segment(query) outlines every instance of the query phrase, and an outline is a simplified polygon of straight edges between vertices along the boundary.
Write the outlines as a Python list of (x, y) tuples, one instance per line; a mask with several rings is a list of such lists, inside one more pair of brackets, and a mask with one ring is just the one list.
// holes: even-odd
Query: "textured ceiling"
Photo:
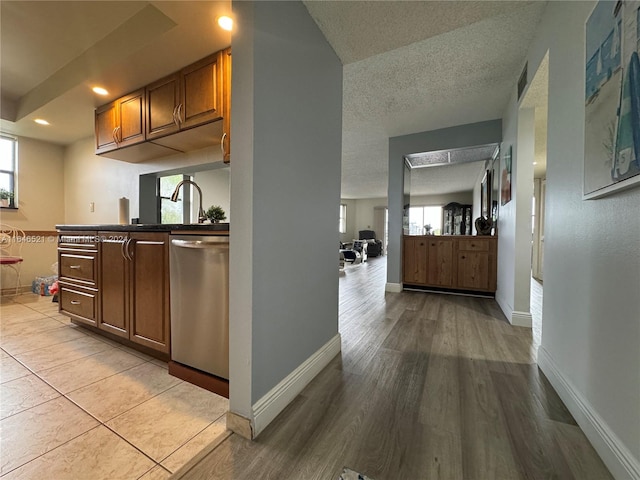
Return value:
[[(304, 2), (338, 55), (344, 61), (342, 191), (343, 198), (362, 198), (385, 197), (387, 193), (388, 151), (388, 138), (407, 134), (493, 119), (501, 117), (524, 64), (526, 52), (547, 2)], [(475, 178), (469, 178), (465, 190), (472, 189)]]

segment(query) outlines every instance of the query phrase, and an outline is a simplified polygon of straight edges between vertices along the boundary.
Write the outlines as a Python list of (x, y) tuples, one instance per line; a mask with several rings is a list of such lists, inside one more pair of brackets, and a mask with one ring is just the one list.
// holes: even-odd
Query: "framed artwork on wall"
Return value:
[(585, 138), (583, 184), (583, 199), (596, 198), (640, 184), (640, 10), (636, 2), (615, 2), (600, 0), (595, 6), (586, 23), (585, 92)]
[(511, 201), (511, 183), (512, 161), (512, 146), (510, 145), (504, 149), (503, 158), (502, 172), (501, 177), (501, 205), (505, 205)]

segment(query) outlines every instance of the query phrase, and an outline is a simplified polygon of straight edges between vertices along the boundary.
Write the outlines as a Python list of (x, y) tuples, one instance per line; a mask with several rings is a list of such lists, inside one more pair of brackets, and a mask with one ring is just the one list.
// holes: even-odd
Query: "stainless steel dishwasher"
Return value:
[(228, 379), (229, 341), (228, 305), (229, 279), (229, 236), (171, 235), (170, 256), (171, 346), (171, 356), (174, 361), (223, 378)]

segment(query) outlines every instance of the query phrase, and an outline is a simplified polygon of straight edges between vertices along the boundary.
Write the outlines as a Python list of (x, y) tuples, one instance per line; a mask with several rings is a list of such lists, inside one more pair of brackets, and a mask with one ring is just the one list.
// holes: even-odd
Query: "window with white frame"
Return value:
[(442, 207), (438, 206), (427, 206), (413, 207), (413, 206), (409, 208), (409, 235), (423, 235), (427, 233), (427, 225), (429, 228), (429, 233), (440, 236), (442, 227)]
[(347, 205), (345, 204), (341, 204), (340, 206), (339, 219), (339, 233), (343, 233), (342, 234), (346, 233), (346, 225)]
[(17, 208), (16, 187), (17, 148), (17, 139), (1, 133), (0, 138), (0, 206), (4, 208)]

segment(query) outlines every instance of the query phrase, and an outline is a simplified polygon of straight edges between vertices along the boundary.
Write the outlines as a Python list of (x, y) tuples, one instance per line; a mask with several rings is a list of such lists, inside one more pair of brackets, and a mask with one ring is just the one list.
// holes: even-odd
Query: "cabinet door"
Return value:
[(180, 129), (176, 111), (180, 102), (180, 75), (175, 74), (157, 81), (147, 87), (147, 140), (177, 132)]
[(223, 118), (223, 106), (222, 89), (223, 81), (222, 50), (182, 70), (181, 75), (182, 103), (179, 108), (178, 114), (181, 122), (181, 128), (188, 128)]
[(99, 328), (125, 338), (129, 338), (129, 318), (128, 307), (129, 299), (128, 295), (129, 283), (129, 264), (124, 255), (123, 249), (126, 244), (127, 236), (121, 232), (100, 232), (101, 244), (100, 267), (100, 303)]
[(116, 130), (119, 125), (118, 110), (116, 102), (114, 102), (96, 109), (95, 116), (95, 127), (96, 149), (96, 153), (106, 152), (117, 148), (116, 134), (117, 134)]
[(431, 285), (446, 287), (451, 287), (453, 283), (453, 240), (439, 240), (434, 238), (428, 241), (428, 267), (427, 283)]
[(403, 243), (403, 282), (411, 284), (426, 284), (427, 280), (427, 241), (422, 237), (413, 237), (405, 236)]
[(470, 289), (488, 291), (490, 290), (490, 256), (489, 252), (471, 251), (458, 251), (458, 270), (457, 287), (461, 289)]
[(130, 340), (162, 352), (169, 353), (170, 349), (169, 339), (170, 331), (169, 323), (170, 319), (169, 302), (169, 251), (168, 247), (169, 237), (168, 233), (130, 233), (131, 241), (128, 246), (129, 256), (133, 259), (131, 263), (130, 288)]
[(223, 51), (222, 57), (223, 59), (223, 79), (224, 83), (222, 88), (223, 92), (223, 137), (221, 141), (221, 146), (223, 154), (223, 159), (224, 163), (230, 163), (230, 143), (231, 97), (231, 67), (232, 61), (231, 50), (230, 48)]
[(142, 142), (145, 138), (144, 93), (144, 88), (137, 91), (118, 100), (118, 105), (119, 113), (118, 148), (124, 147)]

